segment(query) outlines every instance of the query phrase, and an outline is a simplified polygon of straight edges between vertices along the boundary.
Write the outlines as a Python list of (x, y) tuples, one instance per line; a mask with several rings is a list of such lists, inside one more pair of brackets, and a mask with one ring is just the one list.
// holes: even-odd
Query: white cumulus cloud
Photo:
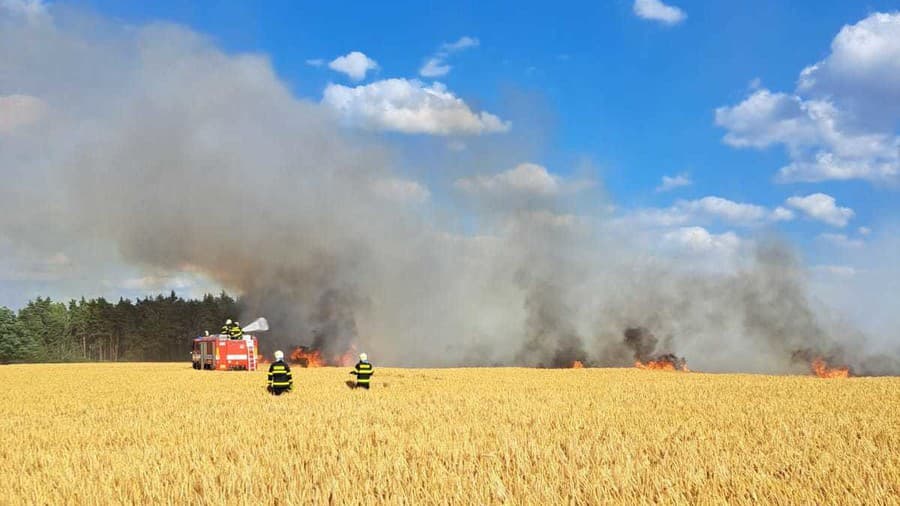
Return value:
[(457, 180), (454, 186), (468, 193), (522, 193), (543, 196), (550, 196), (558, 194), (562, 191), (563, 185), (559, 177), (548, 172), (545, 167), (530, 163), (523, 163), (512, 169), (493, 175), (481, 175)]
[(833, 40), (830, 54), (823, 60), (802, 70), (795, 92), (776, 92), (759, 88), (739, 104), (716, 109), (715, 123), (727, 130), (724, 141), (733, 147), (764, 148), (773, 145), (784, 145), (791, 161), (778, 171), (777, 181), (788, 182), (861, 179), (878, 182), (900, 183), (900, 138), (896, 131), (900, 118), (900, 13), (886, 14), (872, 14), (854, 25), (844, 27)]
[(665, 4), (660, 0), (635, 0), (633, 6), (634, 13), (638, 16), (642, 18), (661, 22), (665, 24), (673, 25), (683, 22), (687, 17), (686, 13), (681, 9), (677, 7)]
[[(454, 186), (461, 191), (494, 207), (507, 208), (533, 207), (537, 202), (550, 203), (563, 196), (570, 196), (590, 188), (595, 184), (592, 180), (567, 178), (551, 172), (541, 165), (530, 163), (522, 163), (511, 169), (493, 174), (482, 174), (456, 180)], [(567, 215), (559, 215), (566, 216), (564, 221), (573, 219)], [(558, 216), (552, 220), (559, 224)], [(547, 219), (542, 219), (541, 223), (548, 223)]]
[(794, 219), (794, 213), (788, 209), (781, 207), (771, 210), (764, 206), (753, 204), (737, 202), (717, 196), (709, 196), (694, 200), (680, 200), (670, 207), (641, 209), (626, 217), (625, 221), (632, 221), (646, 226), (657, 227), (668, 227), (685, 225), (699, 222), (706, 223), (713, 221), (718, 221), (732, 225), (752, 227), (779, 221), (788, 221)]
[(457, 97), (438, 81), (429, 86), (417, 80), (397, 79), (387, 79), (355, 87), (330, 84), (324, 91), (323, 102), (340, 113), (347, 123), (368, 129), (439, 135), (474, 135), (508, 131), (511, 124), (488, 112), (475, 112), (461, 99)]
[(844, 26), (832, 41), (831, 52), (824, 60), (806, 68), (800, 74), (799, 89), (805, 92), (824, 95), (840, 93), (843, 98), (853, 103), (854, 108), (862, 105), (868, 114), (877, 115), (881, 112), (896, 115), (900, 109), (900, 12), (873, 14), (854, 25)]
[(379, 68), (377, 62), (359, 51), (354, 51), (346, 55), (341, 56), (331, 61), (328, 65), (332, 70), (346, 74), (351, 80), (358, 81), (364, 79), (368, 71)]
[(731, 146), (763, 148), (775, 143), (783, 143), (794, 149), (817, 142), (818, 132), (815, 123), (805, 112), (804, 103), (797, 97), (783, 93), (773, 93), (765, 88), (755, 92), (742, 102), (734, 107), (721, 107), (716, 110), (715, 117), (717, 124), (729, 129), (723, 140)]
[(774, 214), (765, 207), (759, 205), (735, 202), (724, 198), (713, 196), (708, 196), (698, 200), (681, 202), (675, 207), (696, 215), (705, 215), (715, 217), (729, 223), (738, 224), (751, 224), (758, 223), (771, 218), (782, 219), (786, 216), (780, 211)]
[(771, 212), (771, 219), (774, 221), (792, 221), (795, 217), (795, 213), (789, 209), (779, 206)]
[(835, 198), (829, 195), (822, 193), (816, 193), (801, 197), (797, 196), (786, 199), (786, 205), (798, 210), (813, 219), (838, 227), (844, 227), (855, 214), (851, 208), (837, 206)]
[(740, 246), (741, 242), (740, 238), (734, 233), (730, 231), (720, 234), (710, 233), (707, 229), (697, 226), (691, 226), (689, 227), (682, 227), (664, 234), (663, 240), (669, 243), (688, 250), (695, 253), (708, 253), (731, 254), (735, 252)]
[(735, 202), (724, 198), (712, 196), (693, 201), (685, 202), (680, 206), (691, 212), (702, 213), (719, 217), (727, 221), (736, 223), (745, 222), (752, 222), (761, 220), (766, 216), (767, 210), (762, 206)]

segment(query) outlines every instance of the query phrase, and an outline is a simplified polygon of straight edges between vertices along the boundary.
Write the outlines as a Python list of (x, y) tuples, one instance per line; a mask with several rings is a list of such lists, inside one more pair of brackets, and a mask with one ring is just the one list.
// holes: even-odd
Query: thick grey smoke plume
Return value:
[[(62, 8), (35, 16), (0, 15), (0, 96), (28, 96), (17, 109), (21, 121), (0, 134), (0, 171), (7, 183), (0, 190), (0, 236), (46, 253), (71, 249), (116, 253), (124, 262), (156, 271), (188, 271), (202, 274), (242, 296), (246, 319), (266, 315), (273, 329), (267, 337), (269, 346), (311, 345), (334, 357), (355, 345), (383, 364), (428, 366), (509, 364), (560, 367), (577, 360), (600, 365), (631, 366), (636, 353), (624, 330), (637, 327), (664, 338), (665, 350), (687, 358), (692, 368), (703, 370), (805, 371), (800, 355), (820, 354), (843, 359), (857, 369), (873, 362), (860, 351), (861, 337), (840, 335), (819, 320), (808, 302), (801, 270), (783, 244), (764, 243), (737, 268), (720, 274), (689, 269), (649, 251), (634, 232), (605, 219), (583, 217), (576, 194), (602, 198), (586, 184), (558, 181), (526, 163), (501, 176), (473, 176), (462, 167), (456, 184), (435, 183), (427, 200), (427, 170), (419, 183), (405, 179), (395, 167), (397, 145), (346, 131), (319, 103), (298, 99), (276, 75), (264, 55), (229, 55), (195, 32), (166, 24), (127, 28)], [(878, 372), (897, 372), (896, 362), (888, 357), (877, 364)], [(485, 153), (485, 161), (515, 156)], [(457, 232), (473, 222), (477, 232)], [(99, 280), (105, 267), (94, 265)]]

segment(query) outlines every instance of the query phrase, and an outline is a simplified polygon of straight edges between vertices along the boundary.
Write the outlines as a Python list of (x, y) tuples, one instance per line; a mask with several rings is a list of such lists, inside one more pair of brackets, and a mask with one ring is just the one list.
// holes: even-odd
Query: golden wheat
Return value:
[(0, 466), (6, 485), (0, 504), (529, 504), (680, 503), (703, 504), (895, 504), (900, 502), (900, 378), (819, 379), (808, 377), (691, 374), (620, 369), (532, 370), (526, 369), (378, 369), (370, 392), (347, 389), (348, 368), (295, 369), (296, 392), (277, 398), (264, 392), (265, 373), (194, 371), (189, 364), (82, 364), (0, 366)]

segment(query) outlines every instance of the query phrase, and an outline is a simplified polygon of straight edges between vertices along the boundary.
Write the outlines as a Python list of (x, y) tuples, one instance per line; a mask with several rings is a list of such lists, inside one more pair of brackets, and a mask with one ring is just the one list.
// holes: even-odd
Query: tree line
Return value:
[(66, 303), (40, 297), (30, 301), (17, 313), (8, 308), (0, 306), (0, 362), (130, 361), (177, 361), (188, 360), (192, 340), (206, 330), (216, 333), (227, 318), (235, 318), (239, 312), (239, 302), (224, 292), (216, 296), (208, 294), (201, 299), (184, 299), (171, 292), (169, 296), (160, 295), (136, 300), (122, 299), (114, 303), (103, 298), (72, 300)]

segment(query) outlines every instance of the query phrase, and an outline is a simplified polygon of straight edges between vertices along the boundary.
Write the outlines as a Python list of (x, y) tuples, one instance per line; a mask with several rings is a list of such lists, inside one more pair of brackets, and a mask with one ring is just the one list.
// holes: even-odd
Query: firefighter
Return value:
[(368, 360), (366, 352), (359, 355), (359, 361), (355, 366), (354, 370), (349, 373), (356, 376), (356, 387), (359, 388), (369, 389), (370, 385), (370, 378), (374, 373), (374, 369), (372, 365)]
[(238, 321), (235, 321), (229, 330), (229, 335), (231, 339), (241, 339), (243, 335), (242, 329)]
[(230, 334), (230, 333), (233, 323), (231, 319), (227, 319), (225, 323), (221, 328), (220, 334), (226, 335)]
[(289, 365), (283, 361), (284, 357), (283, 352), (279, 350), (274, 353), (275, 362), (270, 365), (268, 373), (268, 379), (267, 390), (274, 395), (281, 395), (282, 393), (292, 391), (293, 385), (292, 376)]

